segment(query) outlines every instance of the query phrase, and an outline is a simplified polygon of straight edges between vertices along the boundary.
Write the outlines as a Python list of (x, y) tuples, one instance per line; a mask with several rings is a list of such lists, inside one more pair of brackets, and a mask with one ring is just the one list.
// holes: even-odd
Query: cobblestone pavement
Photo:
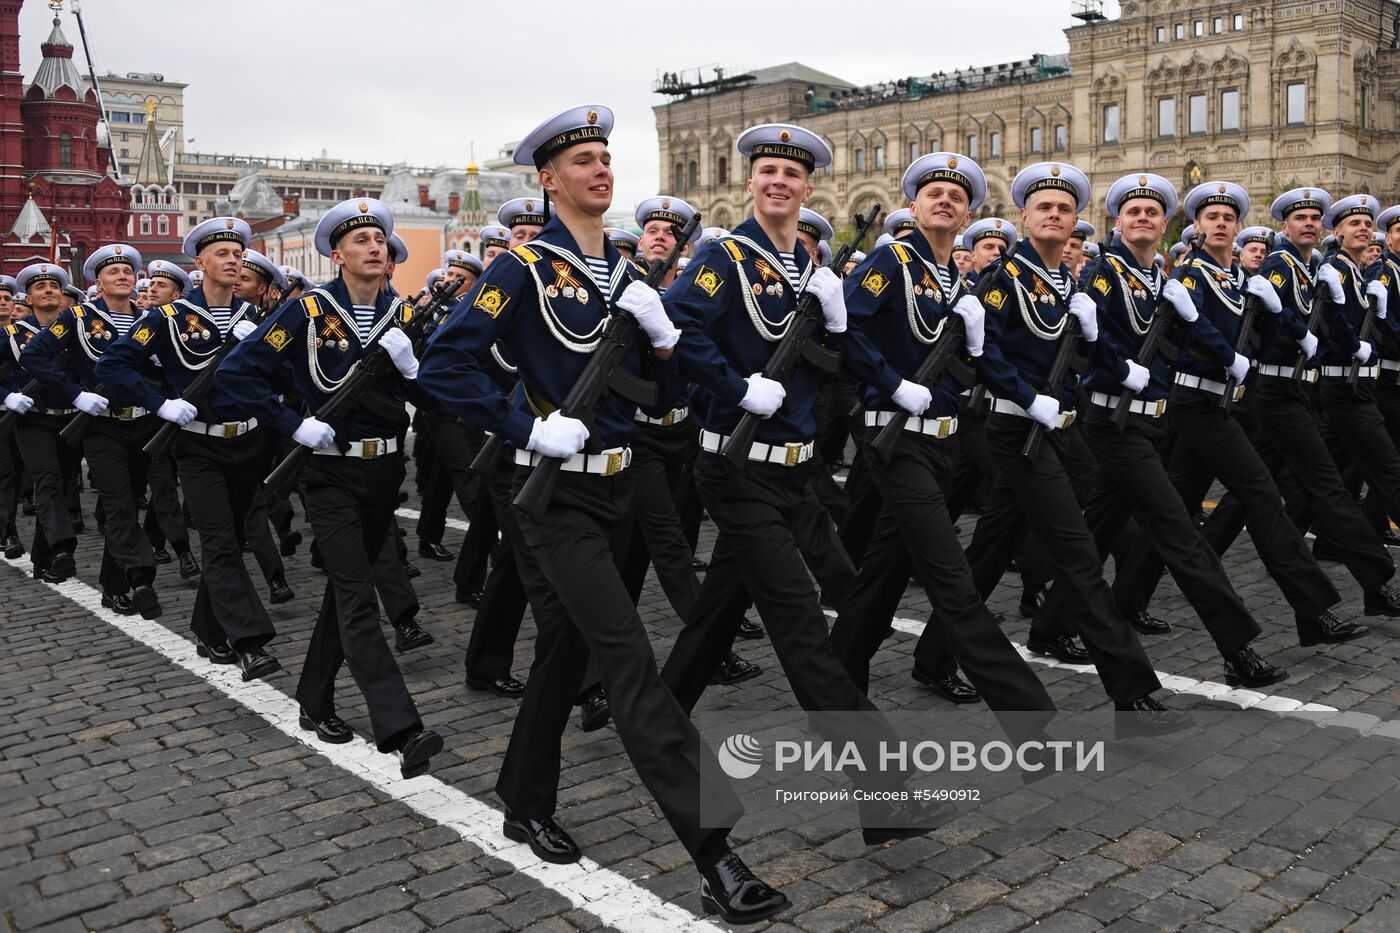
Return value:
[[(185, 636), (195, 588), (166, 564), (158, 580), (166, 615), (152, 624), (100, 612), (93, 587), (101, 552), (89, 497), (78, 559), (81, 580), (54, 589), (29, 580), (19, 565), (0, 569), (0, 914), (7, 929), (236, 930), (600, 929), (647, 930), (701, 928), (695, 872), (636, 779), (612, 730), (566, 733), (560, 817), (591, 860), (580, 870), (543, 866), (501, 837), (491, 788), (512, 724), (514, 703), (463, 690), (461, 659), (474, 614), (454, 602), (450, 565), (419, 561), (421, 618), (438, 642), (399, 658), (424, 718), (447, 742), (431, 777), (403, 783), (391, 761), (363, 745), (324, 747), (297, 732), (291, 695), (323, 583), (301, 550), (287, 565), (298, 599), (271, 609), (281, 634), (269, 647), (287, 670), (250, 686), (194, 657)], [(1234, 582), (1266, 628), (1260, 653), (1290, 668), (1291, 678), (1266, 693), (1342, 711), (1283, 723), (1260, 711), (1225, 742), (1183, 744), (1167, 764), (1145, 760), (1067, 800), (1026, 788), (995, 809), (971, 810), (927, 837), (869, 849), (845, 823), (817, 820), (793, 824), (776, 808), (750, 812), (732, 837), (747, 861), (795, 902), (771, 929), (911, 931), (1261, 929), (1392, 931), (1400, 929), (1400, 727), (1400, 621), (1374, 623), (1372, 636), (1345, 646), (1298, 648), (1290, 611), (1244, 541), (1226, 560)], [(1219, 659), (1195, 616), (1168, 580), (1153, 607), (1174, 629), (1146, 643), (1157, 670), (1201, 683), (1172, 703), (1192, 710), (1228, 710)], [(872, 671), (872, 696), (883, 709), (938, 712), (949, 708), (909, 679), (913, 634), (929, 607), (914, 586)], [(714, 722), (731, 712), (791, 705), (790, 692), (767, 642), (743, 642), (740, 652), (764, 666), (764, 676), (735, 688), (711, 688), (697, 712)], [(1056, 703), (1069, 710), (1103, 709), (1105, 696), (1092, 672), (1037, 665)], [(652, 578), (641, 609), (663, 659), (679, 626)], [(1013, 640), (1023, 643), (1027, 626), (1015, 613), (1020, 581), (1011, 575), (991, 600)], [(340, 713), (363, 735), (369, 720), (348, 674), (339, 688)], [(1346, 616), (1360, 613), (1360, 592), (1338, 565), (1325, 565), (1344, 592)], [(528, 619), (517, 646), (516, 676), (528, 671), (533, 628)], [(458, 521), (443, 543), (456, 550), (463, 526)], [(1274, 742), (1252, 747), (1251, 727)]]

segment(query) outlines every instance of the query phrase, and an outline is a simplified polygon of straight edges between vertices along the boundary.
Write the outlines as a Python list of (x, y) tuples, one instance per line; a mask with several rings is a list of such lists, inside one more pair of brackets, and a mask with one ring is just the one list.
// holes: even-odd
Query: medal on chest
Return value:
[(112, 332), (100, 318), (94, 317), (89, 319), (88, 325), (89, 337), (93, 340), (110, 341), (112, 338)]
[(209, 339), (211, 334), (204, 321), (198, 314), (189, 313), (184, 316), (184, 326), (179, 339), (183, 342), (188, 342), (191, 338), (203, 340)]
[(321, 318), (321, 328), (316, 340), (317, 348), (335, 349), (341, 352), (348, 350), (349, 343), (343, 319), (334, 315), (327, 315)]
[(575, 299), (581, 304), (587, 304), (589, 299), (586, 287), (577, 277), (575, 270), (571, 264), (563, 260), (553, 260), (551, 264), (551, 268), (555, 275), (555, 281), (545, 288), (545, 295), (552, 300), (561, 296), (566, 299)]
[(755, 257), (754, 266), (759, 278), (759, 282), (754, 284), (752, 288), (754, 295), (758, 296), (765, 293), (771, 296), (781, 296), (784, 291), (784, 275), (776, 270), (763, 257)]

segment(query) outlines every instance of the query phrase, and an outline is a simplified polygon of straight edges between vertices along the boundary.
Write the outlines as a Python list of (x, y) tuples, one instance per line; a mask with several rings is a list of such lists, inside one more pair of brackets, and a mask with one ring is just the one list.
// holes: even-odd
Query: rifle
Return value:
[[(182, 398), (197, 406), (202, 405), (214, 385), (217, 368), (239, 341), (234, 335), (232, 327), (213, 357), (186, 388)], [(149, 456), (160, 456), (167, 452), (182, 426), (166, 420), (143, 447), (143, 453)], [(262, 320), (261, 309), (254, 309), (254, 313), (244, 317), (256, 324)]]
[[(0, 438), (7, 437), (10, 431), (21, 416), (18, 412), (10, 410), (5, 412), (0, 419)], [(20, 389), (20, 393), (31, 398), (36, 398), (36, 394), (42, 390), (42, 383), (36, 379), (32, 380)]]
[[(336, 429), (340, 428), (345, 418), (373, 386), (393, 365), (388, 352), (377, 342), (367, 349), (355, 368), (345, 379), (338, 391), (324, 402), (316, 413), (316, 417)], [(274, 493), (285, 497), (295, 488), (298, 478), (313, 454), (313, 448), (297, 445), (264, 480), (264, 484)], [(404, 330), (410, 341), (414, 341), (422, 329), (438, 310), (451, 300), (460, 287), (461, 279), (445, 279), (434, 288), (432, 299), (424, 309), (414, 312)]]
[[(1058, 393), (1071, 364), (1080, 333), (1079, 321), (1067, 311), (1064, 321), (1064, 332), (1061, 336), (1056, 355), (1047, 379), (1047, 393), (1058, 400)], [(1022, 451), (1022, 456), (1033, 463), (1036, 461), (1045, 432), (1044, 425), (1033, 421)], [(1108, 250), (1112, 242), (1111, 238), (1099, 242), (1099, 253), (1087, 279), (1090, 283), (1098, 276), (1107, 257)]]
[[(920, 365), (911, 381), (932, 389), (952, 361), (965, 335), (965, 325), (962, 317), (950, 311), (944, 333)], [(879, 458), (880, 462), (887, 462), (897, 446), (910, 416), (909, 412), (898, 408), (891, 419), (867, 446), (867, 452)], [(980, 301), (986, 296), (1001, 274), (1000, 258), (986, 268), (986, 274), (980, 280), (973, 294)]]
[[(642, 381), (620, 367), (624, 354), (632, 347), (638, 327), (636, 319), (624, 309), (614, 307), (607, 320), (599, 346), (593, 351), (578, 378), (558, 407), (563, 416), (583, 421), (592, 436), (596, 416), (607, 392), (611, 390), (625, 399), (643, 404), (655, 404), (655, 385)], [(548, 508), (563, 460), (545, 456), (531, 471), (514, 500), (514, 505), (537, 521)], [(649, 287), (657, 288), (678, 259), (701, 221), (697, 212), (682, 227), (672, 226), (675, 243), (663, 262), (651, 264), (643, 282)], [(478, 460), (489, 455), (493, 464), (503, 441), (501, 434), (495, 434), (484, 444)]]
[[(1312, 312), (1309, 316), (1307, 333), (1316, 336), (1323, 325), (1322, 303), (1331, 300), (1330, 290), (1325, 283), (1319, 280), (1314, 280), (1312, 302)], [(1308, 358), (1305, 352), (1300, 350), (1299, 355), (1292, 372), (1291, 377), (1295, 382), (1301, 378)]]
[[(1369, 296), (1368, 307), (1358, 336), (1358, 340), (1369, 342), (1372, 348), (1373, 356), (1379, 357), (1379, 349), (1376, 345), (1374, 334), (1378, 300)], [(1347, 385), (1355, 392), (1359, 377), (1360, 361), (1354, 358), (1348, 368)], [(1359, 277), (1356, 284), (1360, 284)]]
[[(1242, 355), (1253, 335), (1253, 323), (1258, 314), (1259, 298), (1251, 293), (1245, 291), (1243, 309), (1239, 324), (1239, 331), (1234, 350), (1237, 355)], [(1233, 410), (1235, 393), (1240, 381), (1232, 375), (1227, 373), (1221, 400), (1220, 407), (1227, 415)]]
[[(788, 328), (764, 367), (763, 376), (786, 385), (800, 362), (805, 359), (826, 371), (835, 372), (840, 364), (813, 340), (814, 333), (823, 320), (819, 299), (814, 293), (806, 292), (799, 300)], [(764, 419), (750, 412), (745, 412), (721, 453), (735, 466), (741, 468), (746, 464), (759, 424)], [(872, 204), (865, 213), (854, 218), (856, 227), (854, 237), (837, 249), (829, 265), (833, 269), (843, 269), (852, 254), (856, 251), (881, 210), (879, 202)]]
[[(1167, 332), (1175, 322), (1174, 313), (1166, 313), (1167, 303), (1164, 296), (1159, 296), (1154, 306), (1152, 319), (1136, 360), (1141, 366), (1150, 367)], [(1121, 394), (1118, 405), (1111, 414), (1111, 422), (1120, 434), (1124, 429), (1131, 404), (1137, 397), (1139, 393), (1133, 390), (1127, 390)], [(1191, 249), (1185, 262), (1188, 266), (1196, 259), (1204, 241), (1204, 235), (1198, 233), (1191, 239)]]
[[(60, 432), (60, 437), (71, 446), (75, 447), (81, 444), (95, 417), (85, 412), (78, 411), (70, 420)], [(106, 388), (104, 384), (99, 384), (91, 391), (96, 394), (105, 396)]]

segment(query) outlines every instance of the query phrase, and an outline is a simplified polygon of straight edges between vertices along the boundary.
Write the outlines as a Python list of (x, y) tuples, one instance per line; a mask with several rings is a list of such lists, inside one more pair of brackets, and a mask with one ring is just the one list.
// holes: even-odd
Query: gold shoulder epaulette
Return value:
[(81, 319), (84, 315), (83, 309), (81, 305), (74, 305), (71, 309), (74, 318)]
[(322, 315), (319, 307), (319, 303), (314, 295), (306, 295), (300, 300), (306, 312), (308, 318), (316, 318)]
[(160, 311), (166, 316), (170, 318), (174, 318), (178, 312), (174, 304), (170, 303), (161, 306)]
[(890, 244), (897, 257), (902, 264), (907, 264), (913, 261), (913, 255), (911, 250), (904, 244), (896, 242)]
[(522, 261), (528, 264), (531, 264), (539, 261), (541, 257), (537, 252), (531, 249), (527, 245), (523, 244), (513, 248), (511, 252), (515, 255)]
[(731, 240), (721, 240), (722, 244), (733, 260), (738, 261), (742, 261), (745, 257), (743, 250), (737, 243)]

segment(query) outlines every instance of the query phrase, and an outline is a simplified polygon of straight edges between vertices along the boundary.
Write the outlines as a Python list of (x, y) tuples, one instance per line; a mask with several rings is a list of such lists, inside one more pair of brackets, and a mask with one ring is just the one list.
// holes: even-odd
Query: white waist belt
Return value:
[[(1000, 398), (991, 398), (991, 410), (998, 413), (1007, 414), (1029, 419), (1031, 415), (1020, 406), (1009, 400)], [(1067, 412), (1063, 411), (1059, 412), (1056, 421), (1056, 428), (1065, 429), (1074, 423), (1078, 412), (1072, 410)]]
[[(1292, 378), (1294, 365), (1260, 364), (1258, 368), (1259, 377)], [(1305, 369), (1299, 375), (1299, 381), (1307, 383), (1317, 382), (1318, 374), (1316, 369)]]
[(143, 417), (149, 413), (147, 409), (140, 407), (128, 407), (116, 409), (109, 408), (102, 416), (117, 420), (128, 421)]
[[(1162, 417), (1167, 407), (1167, 398), (1154, 401), (1148, 401), (1137, 399), (1131, 401), (1128, 406), (1128, 410), (1132, 413), (1145, 415), (1154, 419)], [(1114, 410), (1118, 408), (1121, 403), (1121, 396), (1096, 391), (1091, 393), (1090, 400), (1092, 404)]]
[[(748, 460), (787, 466), (795, 466), (810, 460), (814, 454), (815, 446), (813, 441), (778, 444), (753, 443), (748, 454)], [(702, 429), (701, 436), (701, 445), (704, 450), (713, 453), (720, 453), (729, 440), (729, 436), (721, 435)]]
[[(1350, 365), (1343, 366), (1321, 366), (1320, 373), (1323, 378), (1347, 378), (1350, 373)], [(1378, 367), (1374, 365), (1358, 367), (1357, 374), (1359, 378), (1375, 378), (1378, 374)]]
[(33, 409), (34, 413), (54, 416), (65, 416), (75, 414), (78, 409), (63, 409), (46, 408), (42, 409)]
[[(616, 475), (629, 467), (632, 460), (632, 452), (630, 448), (619, 447), (605, 450), (597, 454), (577, 454), (561, 462), (560, 469), (565, 472), (585, 473), (606, 476)], [(519, 466), (534, 466), (548, 458), (532, 451), (516, 449), (514, 453), (514, 463)]]
[(634, 415), (635, 422), (663, 426), (671, 426), (684, 422), (689, 417), (688, 407), (681, 407), (672, 410), (660, 418), (654, 418), (646, 415), (639, 410)]
[[(946, 438), (956, 433), (958, 426), (957, 416), (926, 417), (909, 416), (904, 425), (903, 430), (938, 438)], [(882, 427), (890, 423), (894, 418), (896, 413), (888, 411), (867, 411), (864, 415), (866, 427)]]
[(368, 438), (351, 442), (344, 453), (334, 444), (324, 449), (312, 450), (315, 455), (338, 456), (357, 459), (373, 459), (396, 452), (398, 448), (397, 438)]
[(181, 427), (181, 430), (213, 437), (230, 438), (241, 436), (256, 428), (258, 423), (256, 418), (251, 418), (246, 421), (219, 423), (208, 423), (196, 420), (192, 421)]
[[(1176, 384), (1210, 393), (1219, 396), (1223, 396), (1225, 391), (1225, 384), (1184, 373), (1177, 373), (1174, 380)], [(1233, 401), (1239, 401), (1245, 393), (1245, 386), (1241, 384), (1236, 387), (1233, 394)]]
[(1379, 364), (1380, 369), (1389, 371), (1400, 372), (1400, 361), (1390, 360), (1382, 360)]

